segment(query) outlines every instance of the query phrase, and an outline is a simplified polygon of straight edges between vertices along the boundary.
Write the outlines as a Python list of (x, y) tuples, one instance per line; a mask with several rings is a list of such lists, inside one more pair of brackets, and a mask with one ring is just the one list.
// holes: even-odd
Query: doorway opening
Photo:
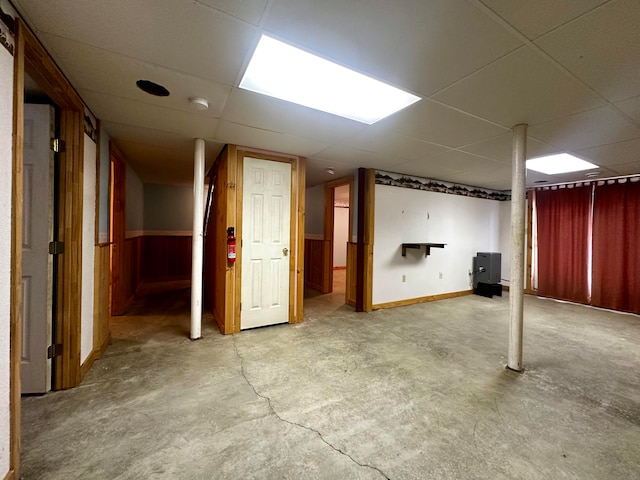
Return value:
[(21, 395), (45, 394), (55, 387), (55, 364), (52, 360), (56, 353), (56, 275), (58, 259), (57, 237), (58, 227), (58, 181), (59, 175), (56, 148), (51, 141), (59, 136), (59, 118), (57, 106), (29, 75), (25, 73), (24, 90), (23, 182), (22, 211), (22, 287), (23, 349), (21, 357)]

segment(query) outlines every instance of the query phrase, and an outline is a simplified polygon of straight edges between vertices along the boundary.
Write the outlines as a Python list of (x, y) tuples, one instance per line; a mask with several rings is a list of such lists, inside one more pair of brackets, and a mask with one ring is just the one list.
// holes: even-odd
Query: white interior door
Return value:
[(50, 105), (25, 105), (23, 179), (23, 275), (22, 280), (23, 302), (23, 337), (21, 371), (22, 393), (44, 393), (51, 389), (51, 362), (46, 351), (51, 344), (52, 328), (52, 278), (53, 260), (48, 250), (49, 244), (53, 237), (53, 153), (50, 148), (50, 140), (54, 135), (54, 111)]
[(241, 291), (241, 329), (245, 329), (288, 322), (289, 318), (290, 223), (291, 207), (291, 164), (287, 163), (245, 157), (243, 163), (242, 272)]

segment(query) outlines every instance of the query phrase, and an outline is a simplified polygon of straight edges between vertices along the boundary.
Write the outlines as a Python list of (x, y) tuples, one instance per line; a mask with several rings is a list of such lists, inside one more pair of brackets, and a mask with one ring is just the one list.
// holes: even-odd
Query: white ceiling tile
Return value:
[[(149, 183), (193, 184), (193, 168), (194, 142), (192, 138), (151, 129), (105, 121), (101, 124), (103, 129), (112, 141), (116, 143), (140, 178), (143, 182)], [(211, 166), (225, 144), (206, 140), (205, 147), (205, 157), (207, 168)]]
[[(513, 135), (511, 132), (491, 139), (470, 145), (461, 148), (461, 150), (478, 155), (484, 156), (509, 165), (512, 163)], [(527, 158), (534, 158), (539, 156), (548, 155), (559, 152), (558, 148), (544, 143), (528, 136), (527, 143)]]
[(39, 32), (44, 32), (150, 62), (229, 85), (234, 85), (247, 53), (255, 41), (258, 29), (231, 16), (190, 0), (111, 0), (107, 2), (80, 2), (73, 0), (61, 0), (54, 2), (47, 0), (22, 1), (21, 6), (29, 6), (29, 15)]
[(577, 80), (563, 72), (531, 48), (523, 47), (439, 93), (433, 97), (452, 106), (510, 128), (520, 123), (535, 124), (550, 120), (605, 104), (604, 100), (590, 90)]
[[(305, 170), (307, 182), (306, 185), (308, 187), (334, 180), (349, 175), (353, 175), (357, 168), (352, 165), (343, 164), (332, 160), (314, 157), (307, 159)], [(326, 172), (326, 168), (331, 168), (335, 171), (333, 175)]]
[(529, 39), (533, 39), (549, 31), (570, 21), (609, 0), (565, 0), (561, 1), (555, 0), (480, 0), (486, 5)]
[(222, 142), (234, 144), (247, 147), (263, 149), (290, 155), (305, 156), (311, 156), (325, 149), (328, 145), (313, 139), (308, 139), (233, 123), (226, 121), (221, 121), (216, 133), (215, 138)]
[(640, 125), (640, 96), (638, 96), (618, 103), (617, 102), (616, 106)]
[[(42, 34), (57, 62), (64, 67), (65, 73), (76, 88), (116, 96), (173, 109), (187, 111), (193, 111), (187, 100), (191, 97), (202, 97), (209, 101), (209, 109), (203, 113), (218, 118), (221, 114), (231, 90), (230, 86), (206, 80), (132, 58), (47, 34)], [(150, 80), (167, 88), (171, 94), (167, 97), (156, 97), (143, 92), (136, 86), (136, 80)]]
[(265, 30), (287, 41), (379, 79), (424, 95), (428, 95), (461, 78), (519, 46), (521, 42), (477, 8), (462, 0), (396, 0), (392, 2), (372, 2), (364, 0), (322, 0), (274, 0), (264, 26)]
[(219, 121), (202, 113), (196, 112), (186, 112), (165, 108), (159, 106), (94, 92), (80, 90), (80, 95), (91, 107), (93, 112), (99, 119), (116, 123), (147, 128), (176, 134), (190, 138), (197, 138), (212, 139)]
[(640, 138), (640, 128), (638, 127), (612, 107), (602, 107), (553, 121), (530, 127), (528, 134), (549, 144), (555, 145), (570, 150), (580, 150), (591, 147), (613, 143), (636, 138)]
[(403, 159), (393, 158), (367, 151), (358, 149), (344, 145), (334, 145), (315, 155), (314, 158), (318, 158), (356, 167), (379, 168), (379, 169), (390, 168), (403, 161)]
[(473, 143), (505, 133), (509, 130), (458, 111), (428, 99), (424, 99), (419, 102), (400, 112), (379, 122), (381, 127), (402, 135), (450, 147), (458, 147)]
[(329, 143), (335, 143), (348, 136), (356, 134), (369, 126), (358, 122), (264, 95), (237, 88), (233, 90), (222, 115), (223, 119), (230, 122), (266, 130), (317, 139)]
[(198, 2), (226, 13), (235, 17), (253, 24), (258, 25), (264, 11), (268, 2), (267, 0), (195, 0)]
[(610, 2), (536, 40), (536, 44), (585, 82), (610, 101), (617, 101), (640, 95), (640, 9), (640, 2), (636, 0), (622, 0)]
[(495, 169), (502, 169), (506, 166), (504, 164), (487, 158), (456, 150), (451, 150), (435, 156), (434, 155), (433, 161), (445, 164), (450, 168), (459, 172), (468, 172), (478, 174)]
[(507, 190), (511, 189), (511, 167), (502, 164), (499, 166), (495, 167), (488, 171), (475, 172), (464, 172), (449, 176), (446, 180), (453, 182), (473, 186), (485, 186), (498, 190)]
[(419, 160), (448, 150), (448, 147), (438, 145), (421, 140), (396, 134), (395, 133), (387, 132), (388, 128), (375, 128), (375, 124), (373, 128), (365, 130), (361, 133), (345, 140), (344, 144), (360, 149), (365, 150), (393, 158), (402, 158), (408, 160)]
[(614, 172), (618, 175), (632, 175), (640, 173), (640, 161), (637, 162), (634, 162), (618, 164), (608, 166), (609, 169)]
[(621, 142), (575, 151), (579, 156), (593, 162), (598, 165), (610, 166), (620, 164), (636, 162), (640, 162), (640, 138), (633, 140)]
[(389, 170), (392, 172), (402, 174), (419, 176), (425, 178), (442, 180), (445, 178), (460, 172), (440, 162), (424, 160), (417, 161), (412, 161), (399, 164), (391, 168), (383, 169), (384, 170)]

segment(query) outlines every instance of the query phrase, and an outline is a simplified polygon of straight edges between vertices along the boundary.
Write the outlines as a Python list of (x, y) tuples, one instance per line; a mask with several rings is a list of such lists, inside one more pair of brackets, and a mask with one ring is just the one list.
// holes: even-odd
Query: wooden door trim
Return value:
[[(236, 201), (231, 203), (236, 204), (235, 217), (236, 238), (242, 239), (243, 206), (243, 182), (244, 158), (248, 157), (291, 164), (290, 220), (290, 243), (291, 249), (289, 281), (289, 324), (303, 321), (303, 314), (304, 252), (304, 188), (299, 188), (304, 182), (305, 169), (304, 158), (284, 155), (264, 151), (238, 147), (236, 151), (237, 170), (236, 181)], [(242, 277), (241, 270), (243, 248), (238, 248), (235, 269), (235, 311), (234, 320), (235, 332), (240, 332), (241, 315), (240, 304), (242, 288)]]
[[(109, 221), (110, 267), (109, 286), (111, 301), (109, 307), (110, 315), (120, 315), (124, 314), (125, 306), (127, 300), (123, 295), (122, 280), (124, 273), (124, 246), (126, 234), (125, 206), (126, 204), (126, 167), (124, 157), (114, 143), (110, 141), (109, 146), (110, 180), (109, 213)], [(116, 193), (122, 196), (118, 204), (121, 206), (118, 212), (115, 212), (115, 199)], [(113, 259), (114, 255), (113, 248), (120, 248), (115, 257), (117, 261), (114, 266)], [(119, 288), (116, 288), (114, 280), (117, 276), (119, 280)], [(111, 169), (111, 161), (118, 166)], [(121, 181), (122, 185), (116, 185), (117, 181)], [(115, 223), (116, 221), (120, 222), (116, 227)], [(122, 174), (117, 176), (118, 171)]]
[(11, 419), (10, 472), (15, 478), (19, 477), (20, 449), (20, 399), (21, 391), (20, 378), (22, 339), (22, 254), (23, 188), (24, 92), (24, 76), (26, 71), (60, 109), (60, 133), (67, 146), (67, 151), (59, 156), (61, 175), (57, 186), (61, 195), (59, 211), (60, 221), (59, 240), (65, 242), (65, 252), (60, 259), (56, 281), (58, 285), (57, 308), (57, 338), (69, 343), (64, 344), (62, 355), (55, 358), (54, 390), (74, 387), (80, 382), (80, 331), (82, 220), (81, 212), (83, 185), (83, 126), (84, 106), (78, 95), (35, 36), (20, 18), (15, 19), (14, 84), (12, 194), (12, 255), (10, 333), (11, 354), (10, 359), (10, 415)]
[(14, 59), (14, 74), (13, 137), (12, 183), (11, 248), (10, 321), (10, 469), (8, 477), (18, 478), (20, 469), (21, 403), (22, 311), (22, 260), (23, 174), (24, 111), (24, 78), (25, 40), (21, 32), (23, 28), (21, 24), (16, 24)]
[(348, 238), (352, 242), (353, 234), (353, 188), (354, 180), (352, 176), (348, 176), (333, 180), (325, 183), (324, 196), (324, 240), (325, 248), (322, 267), (323, 277), (322, 293), (331, 293), (333, 290), (333, 266), (335, 222), (334, 214), (335, 190), (337, 187), (349, 185), (349, 215)]
[[(66, 150), (58, 155), (60, 177), (57, 185), (59, 194), (59, 218), (58, 239), (65, 244), (65, 252), (60, 256), (57, 275), (54, 280), (57, 284), (56, 342), (64, 344), (62, 354), (55, 358), (55, 366), (54, 389), (64, 389), (76, 386), (80, 381), (80, 324), (82, 273), (81, 268), (82, 254), (83, 153), (84, 131), (84, 106), (79, 96), (35, 36), (21, 20), (16, 19), (17, 36), (24, 38), (24, 70), (32, 77), (59, 108), (60, 116), (60, 136), (66, 145)], [(17, 107), (23, 110), (23, 105)]]
[(356, 292), (356, 311), (369, 312), (373, 310), (372, 303), (373, 250), (374, 234), (375, 183), (375, 169), (358, 168), (358, 232), (356, 270), (357, 283)]

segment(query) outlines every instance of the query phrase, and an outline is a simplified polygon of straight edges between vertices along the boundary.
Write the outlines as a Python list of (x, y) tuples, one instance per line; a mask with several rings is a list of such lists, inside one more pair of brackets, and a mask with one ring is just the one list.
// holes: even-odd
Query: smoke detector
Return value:
[(189, 104), (196, 110), (201, 110), (199, 111), (207, 110), (209, 106), (208, 102), (206, 99), (199, 97), (190, 97), (189, 100)]

